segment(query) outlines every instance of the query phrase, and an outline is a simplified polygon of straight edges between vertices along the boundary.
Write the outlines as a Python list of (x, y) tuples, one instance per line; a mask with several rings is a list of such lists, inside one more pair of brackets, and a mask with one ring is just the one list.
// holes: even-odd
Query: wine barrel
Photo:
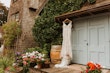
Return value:
[(50, 56), (51, 58), (51, 63), (56, 64), (60, 63), (61, 62), (60, 55), (61, 49), (61, 45), (52, 45), (51, 48)]

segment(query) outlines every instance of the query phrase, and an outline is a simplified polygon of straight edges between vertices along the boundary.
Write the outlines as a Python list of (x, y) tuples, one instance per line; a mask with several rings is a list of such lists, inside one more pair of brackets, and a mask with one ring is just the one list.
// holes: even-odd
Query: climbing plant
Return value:
[(61, 45), (62, 37), (62, 33), (61, 35), (62, 31), (62, 25), (55, 22), (54, 17), (66, 12), (72, 11), (80, 9), (85, 2), (91, 3), (89, 4), (95, 3), (96, 0), (49, 0), (48, 2), (40, 14), (40, 16), (35, 20), (35, 24), (33, 28), (33, 34), (37, 43), (38, 43), (41, 48), (45, 43), (47, 44), (51, 44), (57, 42), (58, 44), (60, 43)]
[(15, 42), (16, 38), (17, 40), (17, 35), (18, 37), (21, 33), (21, 30), (20, 25), (17, 24), (17, 22), (13, 21), (12, 22), (8, 22), (2, 26), (3, 32), (3, 34), (4, 46), (9, 47), (13, 46)]

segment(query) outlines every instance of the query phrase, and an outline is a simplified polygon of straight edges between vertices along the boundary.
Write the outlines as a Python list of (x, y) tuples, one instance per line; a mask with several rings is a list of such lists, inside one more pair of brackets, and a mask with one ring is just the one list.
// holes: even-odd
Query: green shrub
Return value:
[(49, 0), (48, 2), (40, 14), (40, 16), (35, 20), (35, 24), (33, 28), (33, 34), (35, 38), (35, 40), (39, 45), (42, 49), (44, 45), (47, 44), (49, 45), (49, 47), (46, 48), (50, 49), (50, 46), (52, 44), (61, 44), (62, 42), (62, 24), (60, 24), (56, 23), (54, 19), (55, 17), (56, 16), (57, 16), (63, 13), (76, 10), (80, 9), (85, 2), (87, 2), (91, 3), (91, 4), (95, 2), (97, 0)]
[(10, 22), (7, 22), (7, 23), (3, 25), (2, 30), (3, 28), (3, 34), (4, 44), (6, 47), (10, 47), (14, 45), (16, 38), (17, 40), (17, 35), (18, 37), (21, 33), (21, 30), (20, 25), (16, 24), (18, 23), (14, 21)]
[(3, 69), (4, 70), (8, 67), (12, 66), (13, 62), (15, 61), (11, 59), (4, 56), (1, 56), (0, 59), (0, 69)]
[(44, 57), (49, 57), (49, 53), (47, 49), (47, 45), (45, 44), (43, 48), (37, 47), (33, 48), (29, 48), (24, 51), (26, 52), (30, 52), (37, 51), (41, 53), (47, 55)]

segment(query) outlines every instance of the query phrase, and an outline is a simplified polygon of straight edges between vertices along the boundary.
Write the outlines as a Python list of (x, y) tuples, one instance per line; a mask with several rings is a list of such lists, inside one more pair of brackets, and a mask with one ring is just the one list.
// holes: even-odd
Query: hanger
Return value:
[(69, 23), (71, 20), (70, 21), (67, 17), (63, 22), (65, 23)]

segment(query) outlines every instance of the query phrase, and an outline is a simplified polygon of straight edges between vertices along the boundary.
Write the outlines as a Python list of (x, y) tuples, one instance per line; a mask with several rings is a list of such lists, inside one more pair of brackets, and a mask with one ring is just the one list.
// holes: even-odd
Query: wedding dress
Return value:
[(71, 57), (70, 59), (69, 55), (65, 55), (67, 56), (63, 56), (62, 60), (60, 64), (56, 64), (55, 67), (58, 68), (68, 68), (68, 66), (71, 62)]
[(62, 60), (60, 64), (56, 64), (55, 67), (60, 68), (58, 67), (63, 68), (64, 68), (68, 66), (71, 62), (72, 56), (71, 42), (71, 31), (72, 25), (72, 21), (70, 21), (67, 25), (64, 21), (63, 24), (63, 37), (62, 48), (60, 56), (61, 56)]
[(68, 25), (63, 22), (63, 40), (62, 44), (61, 57), (62, 57), (68, 54), (70, 57), (71, 59), (72, 57), (72, 51), (71, 47), (72, 49), (71, 44), (71, 30), (72, 26), (72, 22), (71, 20), (68, 24)]

